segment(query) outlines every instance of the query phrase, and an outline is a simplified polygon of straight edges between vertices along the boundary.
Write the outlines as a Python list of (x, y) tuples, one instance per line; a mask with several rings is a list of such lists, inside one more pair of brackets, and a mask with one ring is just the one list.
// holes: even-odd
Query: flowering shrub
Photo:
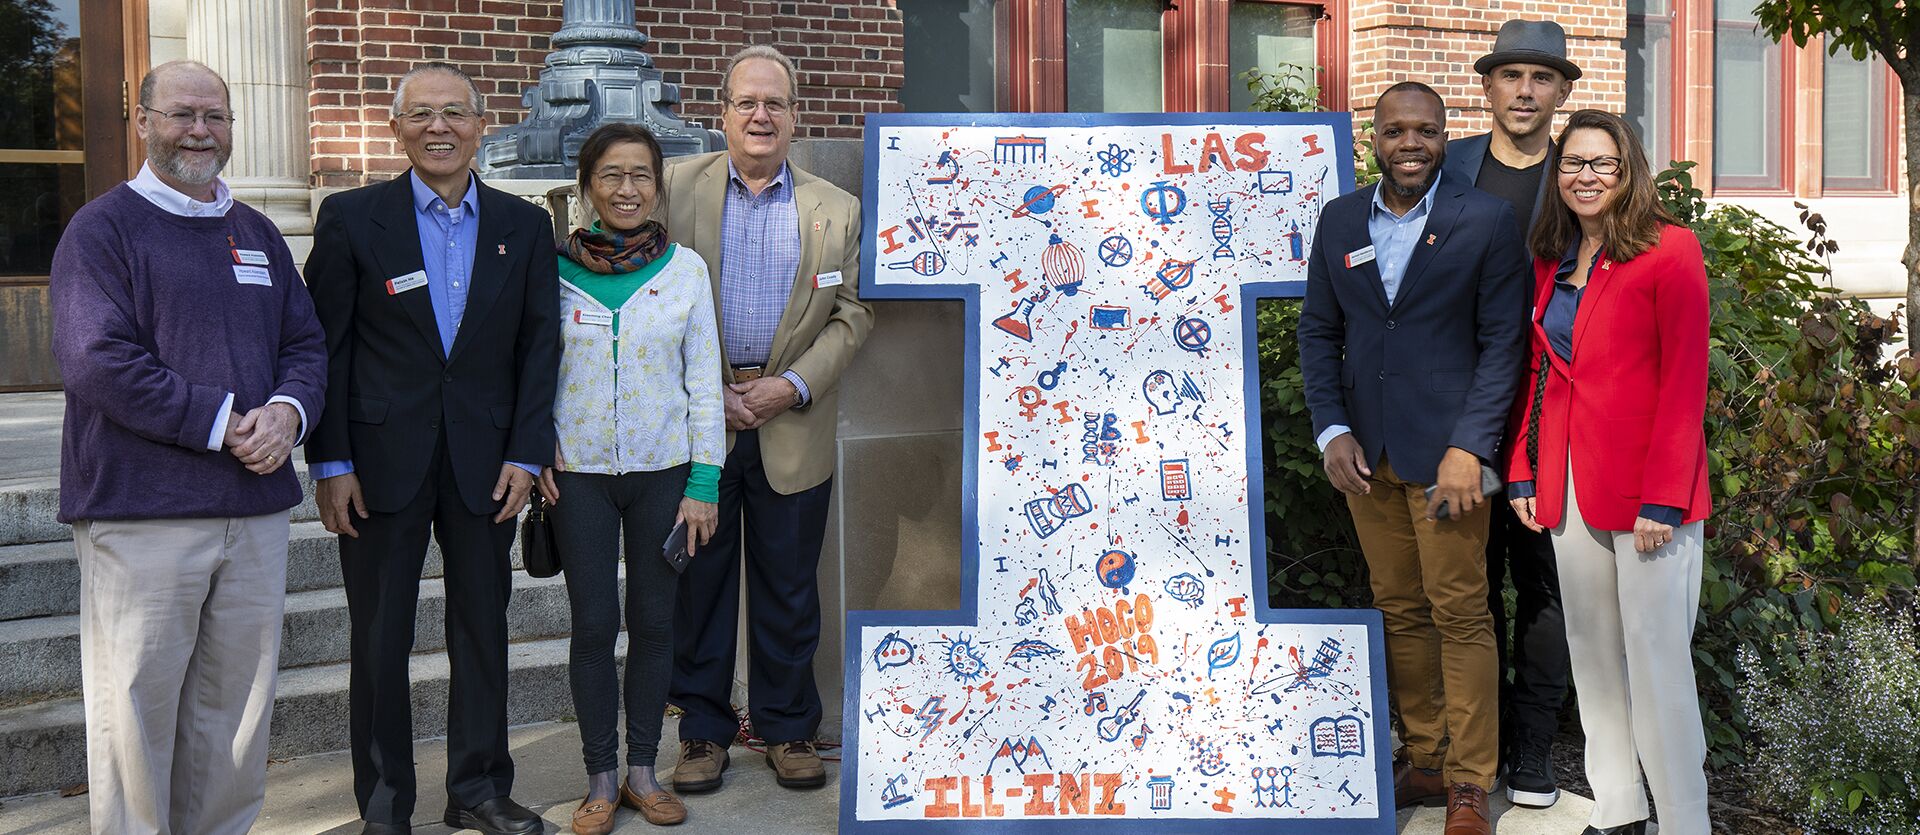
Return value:
[(1789, 813), (1811, 833), (1852, 833), (1858, 835), (1920, 835), (1920, 757), (1915, 753), (1920, 734), (1920, 646), (1916, 645), (1915, 609), (1886, 606), (1867, 610), (1830, 634), (1799, 631), (1790, 642), (1783, 637), (1772, 664), (1765, 662), (1751, 646), (1741, 650), (1740, 667), (1745, 678), (1739, 694), (1757, 739), (1750, 768), (1760, 798)]

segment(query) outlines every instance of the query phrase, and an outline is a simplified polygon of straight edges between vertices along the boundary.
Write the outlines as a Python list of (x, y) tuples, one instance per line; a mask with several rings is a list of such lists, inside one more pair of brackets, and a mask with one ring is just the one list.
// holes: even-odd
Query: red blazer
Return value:
[[(1581, 515), (1587, 524), (1609, 531), (1631, 531), (1643, 503), (1678, 507), (1689, 524), (1709, 515), (1704, 419), (1707, 389), (1709, 324), (1708, 289), (1701, 246), (1686, 227), (1666, 226), (1656, 247), (1625, 263), (1602, 259), (1589, 281), (1575, 320), (1571, 366), (1550, 350), (1542, 324), (1559, 262), (1536, 258), (1527, 372), (1510, 420), (1508, 481), (1535, 481), (1537, 522), (1551, 529), (1563, 520), (1570, 449)], [(1547, 350), (1550, 368), (1539, 419), (1538, 472), (1527, 461), (1526, 444), (1540, 351)]]

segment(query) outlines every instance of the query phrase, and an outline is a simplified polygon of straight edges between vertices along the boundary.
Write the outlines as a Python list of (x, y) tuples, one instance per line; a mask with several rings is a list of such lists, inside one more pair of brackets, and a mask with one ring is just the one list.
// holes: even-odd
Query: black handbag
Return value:
[(521, 549), (524, 567), (529, 575), (536, 578), (545, 578), (557, 575), (563, 570), (562, 560), (556, 545), (551, 521), (548, 515), (549, 505), (536, 489), (532, 498), (532, 502), (521, 524)]

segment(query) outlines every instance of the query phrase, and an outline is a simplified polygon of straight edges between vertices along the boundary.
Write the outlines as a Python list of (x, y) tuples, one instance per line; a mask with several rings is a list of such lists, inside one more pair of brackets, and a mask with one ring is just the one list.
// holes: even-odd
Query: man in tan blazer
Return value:
[(872, 311), (857, 297), (861, 216), (856, 197), (787, 163), (797, 106), (797, 80), (790, 60), (769, 47), (756, 45), (734, 56), (721, 87), (729, 151), (680, 159), (667, 168), (661, 209), (673, 240), (704, 257), (713, 280), (722, 344), (729, 451), (719, 485), (720, 525), (682, 577), (675, 618), (676, 659), (669, 699), (685, 711), (680, 725), (681, 757), (673, 782), (682, 793), (719, 789), (738, 724), (730, 702), (736, 652), (742, 535), (748, 604), (750, 717), (781, 785), (797, 789), (824, 785), (826, 775), (813, 743), (823, 710), (812, 672), (821, 624), (817, 571), (834, 470), (838, 378), (871, 328)]

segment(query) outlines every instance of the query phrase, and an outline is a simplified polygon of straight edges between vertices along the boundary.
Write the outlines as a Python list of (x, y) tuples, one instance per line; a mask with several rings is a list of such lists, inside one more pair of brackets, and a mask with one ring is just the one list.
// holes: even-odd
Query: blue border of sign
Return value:
[[(1266, 560), (1253, 559), (1256, 622), (1364, 625), (1370, 646), (1371, 692), (1380, 816), (1373, 819), (1305, 819), (1107, 818), (1093, 816), (1062, 820), (858, 820), (856, 790), (859, 782), (860, 676), (867, 650), (860, 637), (867, 626), (972, 626), (978, 624), (978, 484), (978, 407), (964, 414), (961, 527), (962, 568), (959, 610), (848, 610), (845, 621), (843, 732), (839, 827), (842, 833), (902, 833), (1011, 831), (1128, 833), (1139, 832), (1234, 832), (1254, 823), (1266, 831), (1304, 835), (1393, 835), (1396, 822), (1392, 785), (1383, 621), (1378, 610), (1276, 609), (1269, 607)], [(875, 114), (865, 115), (862, 217), (862, 299), (963, 300), (965, 304), (964, 403), (977, 406), (979, 399), (979, 288), (974, 285), (911, 284), (883, 285), (875, 283), (877, 252), (867, 239), (877, 227), (878, 155), (881, 132), (889, 127), (1073, 127), (1216, 124), (1329, 126), (1336, 137), (1331, 154), (1339, 189), (1326, 199), (1354, 190), (1352, 126), (1351, 113), (1211, 113), (929, 114)], [(1304, 296), (1305, 280), (1243, 283), (1239, 291), (1244, 333), (1257, 334), (1255, 301), (1262, 298), (1298, 298)], [(1248, 478), (1249, 547), (1265, 548), (1264, 503), (1260, 479)], [(1248, 474), (1263, 473), (1260, 409), (1246, 409)], [(1257, 350), (1243, 364), (1248, 404), (1260, 402)]]

